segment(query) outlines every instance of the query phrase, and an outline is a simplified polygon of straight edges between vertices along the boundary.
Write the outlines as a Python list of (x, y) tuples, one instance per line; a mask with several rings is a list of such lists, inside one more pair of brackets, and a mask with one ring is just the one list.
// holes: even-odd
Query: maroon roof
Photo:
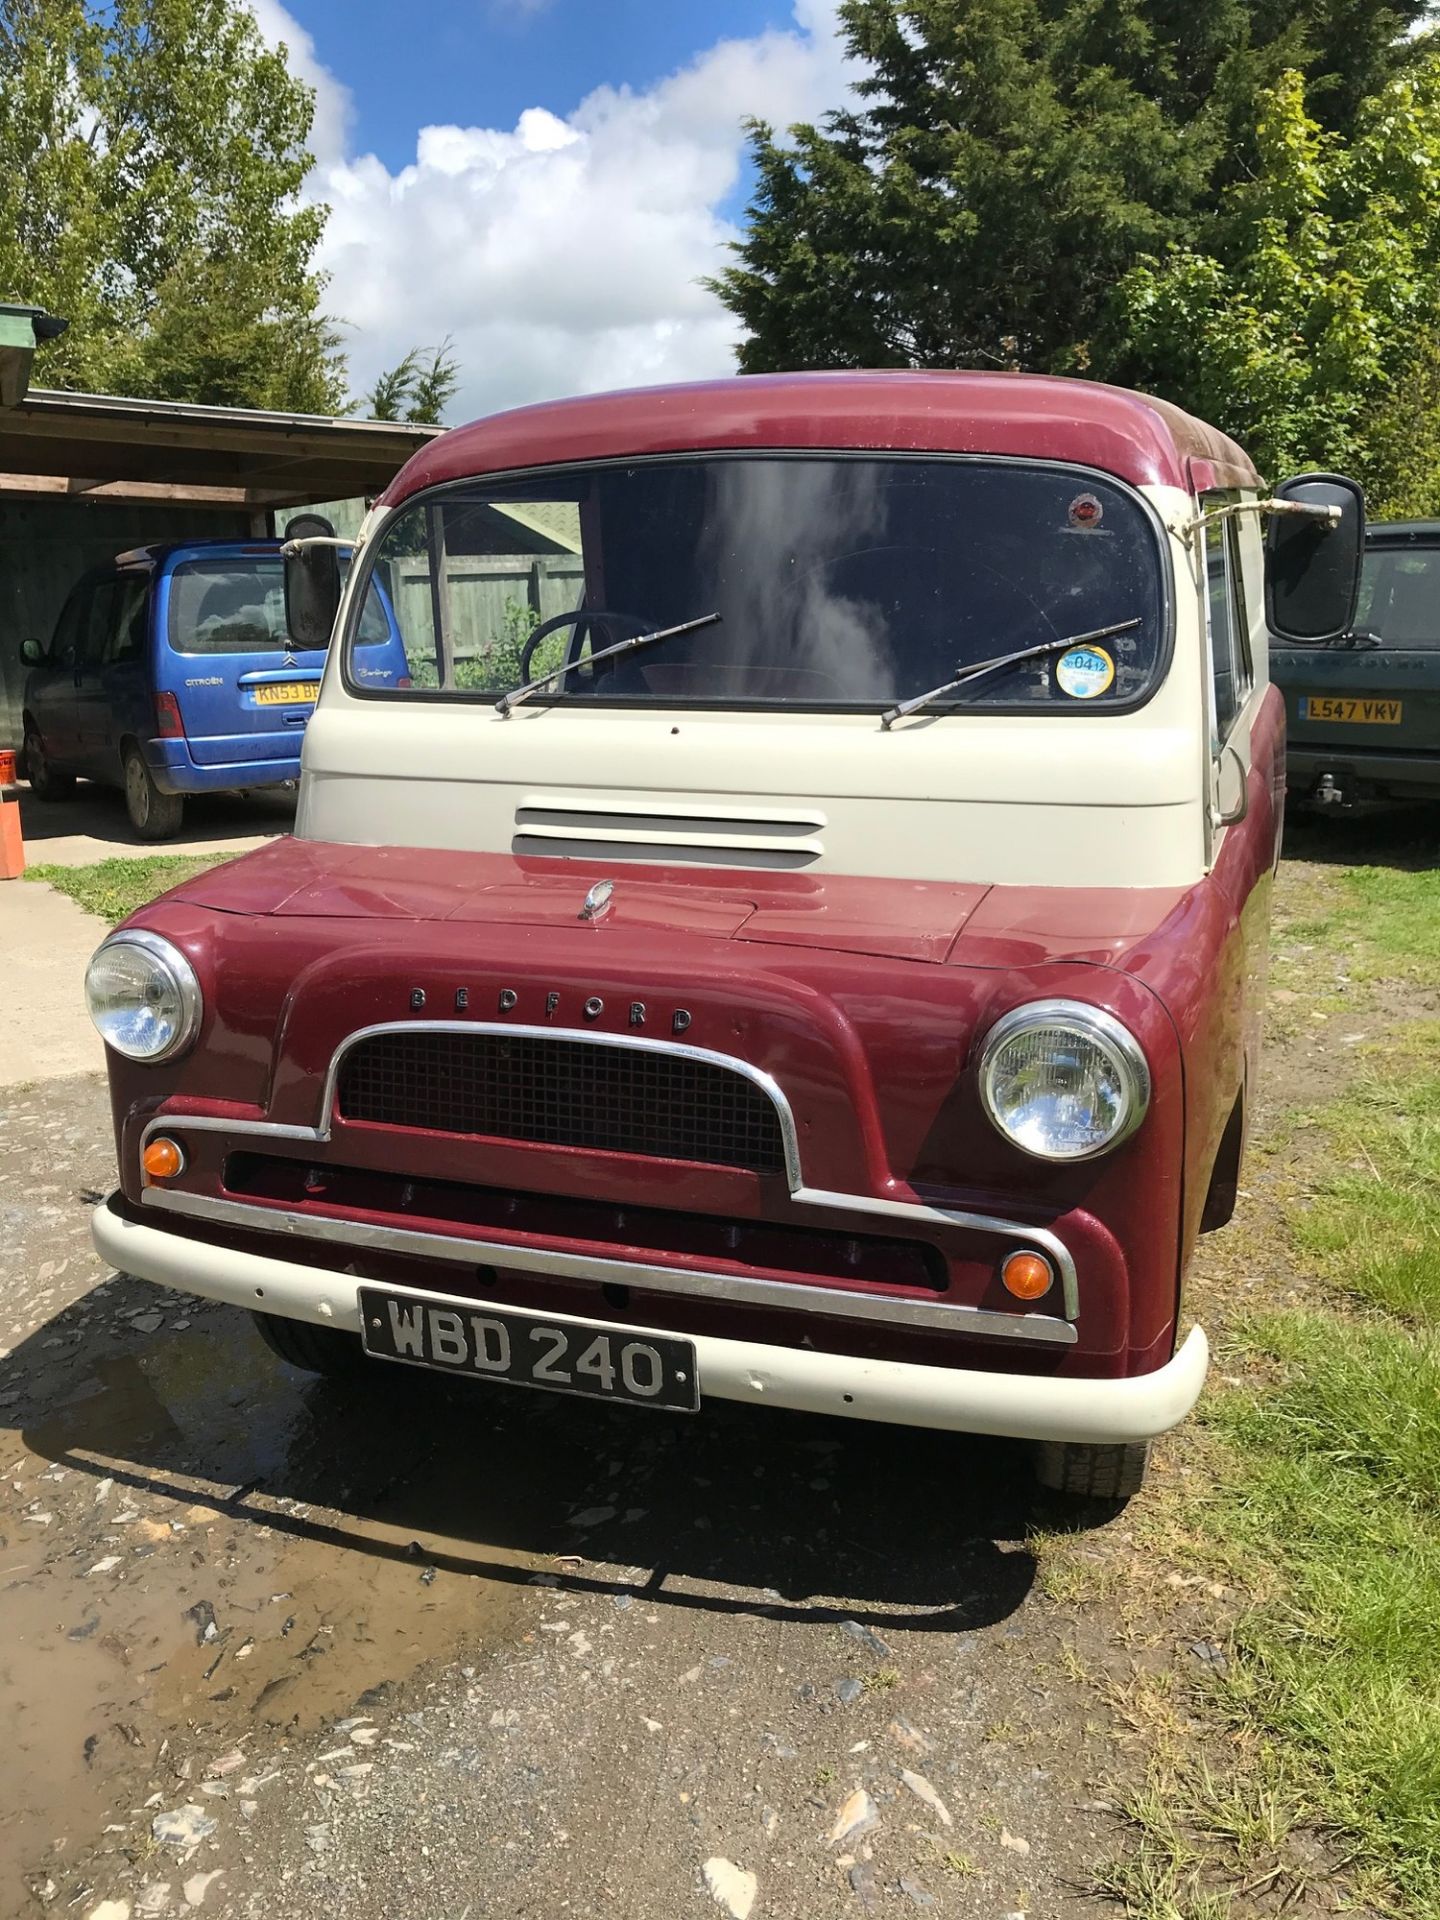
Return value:
[(447, 432), (413, 456), (381, 496), (391, 506), (434, 484), (497, 472), (584, 460), (705, 449), (887, 449), (1027, 456), (1083, 463), (1140, 485), (1164, 484), (1196, 492), (1215, 486), (1256, 486), (1261, 483), (1248, 455), (1229, 438), (1170, 403), (1095, 382), (1029, 374), (892, 370), (823, 372), (752, 376), (568, 398), (504, 412)]

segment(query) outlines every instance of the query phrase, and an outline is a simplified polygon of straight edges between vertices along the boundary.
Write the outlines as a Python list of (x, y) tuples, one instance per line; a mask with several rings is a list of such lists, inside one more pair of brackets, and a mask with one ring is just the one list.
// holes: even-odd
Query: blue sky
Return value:
[(743, 39), (794, 24), (787, 0), (573, 0), (409, 0), (400, 8), (390, 0), (287, 0), (289, 12), (312, 36), (319, 59), (349, 87), (354, 105), (353, 136), (357, 148), (373, 151), (393, 172), (414, 157), (416, 128), (430, 122), (510, 128), (527, 106), (544, 106), (562, 117), (602, 83), (643, 92), (721, 39)]
[(724, 267), (746, 203), (745, 115), (783, 126), (816, 118), (843, 102), (853, 76), (835, 29), (835, 0), (397, 0), (248, 0), (264, 36), (289, 48), (292, 66), (316, 88), (315, 168), (306, 190), (331, 208), (318, 263), (329, 278), (326, 307), (341, 326), (357, 398), (410, 348), (451, 339), (463, 376), (451, 420), (568, 393), (732, 373), (738, 327), (703, 281)]

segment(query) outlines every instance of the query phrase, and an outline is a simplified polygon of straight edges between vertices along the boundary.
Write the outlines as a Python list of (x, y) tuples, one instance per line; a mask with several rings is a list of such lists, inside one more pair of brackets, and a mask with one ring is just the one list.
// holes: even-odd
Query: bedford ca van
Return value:
[[(532, 406), (447, 433), (411, 460), (367, 518), (343, 592), (333, 543), (297, 540), (286, 562), (289, 621), (297, 646), (335, 635), (306, 743), (296, 834), (193, 879), (138, 912), (99, 947), (87, 984), (108, 1049), (121, 1185), (94, 1217), (98, 1249), (118, 1269), (252, 1311), (279, 1356), (369, 1392), (386, 1366), (692, 1414), (711, 1398), (1034, 1441), (1043, 1481), (1076, 1493), (1123, 1497), (1140, 1485), (1149, 1442), (1192, 1408), (1207, 1372), (1207, 1336), (1186, 1314), (1185, 1276), (1198, 1235), (1230, 1217), (1255, 1090), (1269, 909), (1285, 793), (1283, 706), (1267, 675), (1271, 630), (1314, 639), (1344, 631), (1354, 612), (1364, 504), (1348, 480), (1311, 475), (1269, 494), (1241, 448), (1170, 405), (1096, 384), (1040, 377), (888, 372), (745, 378)], [(366, 678), (360, 610), (376, 584), (396, 613), (408, 685)]]
[[(21, 658), (30, 669), (22, 699), (25, 773), (37, 797), (50, 801), (71, 797), (77, 776), (120, 788), (136, 836), (158, 842), (181, 831), (186, 795), (290, 784), (299, 778), (301, 748), (325, 658), (323, 646), (296, 649), (285, 625), (280, 542), (210, 541), (133, 549), (83, 575), (67, 597), (48, 647), (25, 641)], [(356, 668), (377, 685), (402, 678), (405, 654), (385, 603), (372, 592), (363, 617)], [(304, 521), (332, 532), (317, 515)]]

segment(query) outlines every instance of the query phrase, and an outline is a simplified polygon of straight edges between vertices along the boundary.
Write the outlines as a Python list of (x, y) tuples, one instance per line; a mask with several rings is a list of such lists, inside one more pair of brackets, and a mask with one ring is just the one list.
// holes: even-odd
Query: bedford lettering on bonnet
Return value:
[[(574, 1016), (566, 1011), (563, 995), (557, 991), (545, 992), (542, 999), (536, 990), (537, 1008), (528, 1009), (522, 1005), (522, 990), (503, 986), (495, 996), (495, 1009), (501, 1014), (519, 1013), (523, 1017), (527, 1011), (537, 1011), (547, 1021), (563, 1021)], [(668, 1021), (670, 1032), (679, 1035), (690, 1027), (693, 1017), (688, 1009), (676, 1008), (671, 1011), (654, 1009), (655, 1016)], [(652, 1010), (645, 1001), (633, 1000), (623, 1010), (625, 1021), (631, 1027), (643, 1027), (652, 1016)], [(580, 1003), (580, 1013), (587, 1022), (596, 1020), (605, 1012), (606, 1002), (600, 995), (587, 995)], [(463, 1013), (480, 1004), (472, 988), (467, 985), (453, 989), (454, 1011)], [(410, 989), (408, 1001), (411, 1011), (422, 1011), (429, 1003), (427, 989), (418, 986)]]

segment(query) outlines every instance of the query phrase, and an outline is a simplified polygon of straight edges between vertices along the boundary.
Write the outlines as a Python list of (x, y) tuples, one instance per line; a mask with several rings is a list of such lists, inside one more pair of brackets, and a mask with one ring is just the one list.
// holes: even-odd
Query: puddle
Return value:
[[(156, 1791), (202, 1796), (205, 1771), (221, 1755), (272, 1741), (346, 1714), (371, 1690), (402, 1682), (421, 1665), (510, 1637), (522, 1603), (517, 1584), (477, 1571), (510, 1565), (522, 1584), (533, 1559), (468, 1537), (464, 1475), (436, 1465), (437, 1442), (414, 1395), (350, 1405), (274, 1364), (243, 1319), (222, 1314), (133, 1355), (107, 1357), (74, 1400), (23, 1433), (0, 1427), (0, 1726), (0, 1803), (7, 1811), (0, 1912), (19, 1911), (32, 1883)], [(484, 1439), (470, 1410), (471, 1441)]]

